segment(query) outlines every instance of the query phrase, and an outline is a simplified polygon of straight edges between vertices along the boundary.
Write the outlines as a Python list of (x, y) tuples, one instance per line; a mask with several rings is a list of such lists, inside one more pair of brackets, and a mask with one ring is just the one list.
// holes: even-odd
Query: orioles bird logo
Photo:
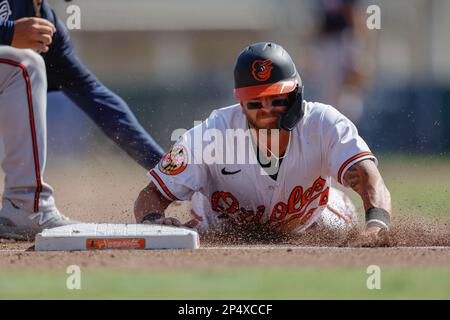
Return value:
[(187, 165), (188, 161), (187, 156), (187, 152), (186, 148), (182, 145), (176, 145), (165, 155), (164, 155), (159, 164), (159, 168), (162, 173), (169, 175), (175, 175), (180, 173), (184, 171)]
[(270, 78), (272, 69), (273, 69), (271, 60), (257, 60), (253, 62), (252, 67), (252, 74), (255, 80), (260, 81), (260, 82), (268, 80)]

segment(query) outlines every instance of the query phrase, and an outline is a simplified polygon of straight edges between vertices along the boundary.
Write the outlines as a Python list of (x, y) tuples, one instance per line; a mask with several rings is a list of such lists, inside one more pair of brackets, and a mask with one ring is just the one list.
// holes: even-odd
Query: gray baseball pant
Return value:
[(29, 49), (18, 49), (7, 46), (0, 46), (0, 138), (3, 142), (5, 155), (1, 162), (1, 166), (5, 173), (5, 187), (2, 199), (8, 199), (19, 208), (32, 212), (37, 212), (51, 210), (55, 207), (52, 188), (43, 181), (46, 158), (46, 119), (47, 97), (47, 81), (44, 61), (40, 55)]

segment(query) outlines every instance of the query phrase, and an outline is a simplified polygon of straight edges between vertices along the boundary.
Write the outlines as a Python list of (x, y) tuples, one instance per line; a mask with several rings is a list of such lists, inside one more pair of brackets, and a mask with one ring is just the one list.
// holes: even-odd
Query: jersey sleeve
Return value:
[(7, 20), (1, 23), (0, 24), (0, 45), (5, 45), (10, 46), (12, 42), (14, 32), (15, 22), (13, 21)]
[(196, 148), (195, 141), (196, 132), (201, 131), (204, 124), (200, 124), (184, 134), (172, 148), (165, 154), (157, 165), (153, 169), (149, 171), (148, 175), (153, 183), (157, 186), (158, 190), (170, 201), (183, 200), (190, 200), (192, 196), (196, 191), (206, 195), (208, 189), (209, 173), (208, 166), (201, 161), (201, 156), (199, 153), (202, 149), (200, 144), (200, 148)]
[(333, 177), (341, 184), (345, 185), (344, 177), (348, 169), (355, 164), (366, 159), (371, 159), (377, 164), (377, 160), (364, 140), (359, 135), (356, 126), (347, 118), (335, 109), (331, 107), (324, 111), (322, 120), (323, 144), (324, 164), (328, 175)]

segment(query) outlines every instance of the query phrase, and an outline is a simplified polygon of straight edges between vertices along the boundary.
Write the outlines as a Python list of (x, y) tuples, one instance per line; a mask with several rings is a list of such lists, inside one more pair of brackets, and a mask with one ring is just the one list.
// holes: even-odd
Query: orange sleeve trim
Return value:
[(180, 200), (178, 198), (173, 195), (167, 187), (162, 180), (156, 173), (153, 169), (149, 171), (150, 175), (156, 180), (159, 185), (170, 199), (174, 201)]
[(352, 162), (360, 158), (368, 156), (372, 156), (374, 155), (370, 152), (362, 152), (350, 158), (343, 163), (338, 172), (338, 181), (341, 185), (342, 183), (342, 174), (345, 168)]

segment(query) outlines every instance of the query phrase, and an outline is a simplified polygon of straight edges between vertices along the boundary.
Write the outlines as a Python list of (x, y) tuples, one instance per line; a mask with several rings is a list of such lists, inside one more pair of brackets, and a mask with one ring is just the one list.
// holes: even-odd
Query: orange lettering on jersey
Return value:
[(211, 199), (211, 206), (214, 211), (222, 215), (223, 218), (229, 219), (230, 223), (234, 225), (241, 223), (245, 223), (249, 222), (262, 224), (261, 220), (265, 211), (266, 206), (262, 205), (258, 206), (256, 214), (255, 214), (254, 210), (250, 210), (245, 208), (240, 208), (239, 203), (236, 197), (229, 192), (217, 191), (212, 194)]
[(287, 207), (286, 203), (282, 202), (278, 202), (278, 203), (274, 205), (273, 209), (271, 214), (270, 221), (280, 221), (284, 219), (287, 213)]
[(261, 218), (262, 218), (266, 208), (264, 205), (261, 205), (257, 207), (257, 212), (252, 221), (253, 223), (257, 223), (262, 224)]
[(308, 211), (303, 217), (300, 222), (300, 224), (304, 224), (309, 220), (316, 210), (318, 208), (313, 208), (309, 210)]
[(319, 202), (319, 206), (322, 206), (327, 204), (328, 203), (329, 193), (329, 187), (324, 191), (322, 192), (321, 197)]
[(237, 199), (229, 192), (217, 191), (213, 193), (211, 197), (211, 201), (212, 209), (217, 212), (223, 213), (229, 215), (231, 215), (235, 213), (239, 210), (239, 203)]
[[(301, 206), (303, 205), (303, 201), (300, 200), (302, 200), (303, 188), (300, 186), (296, 186), (291, 192), (288, 202), (288, 208), (289, 212), (294, 212), (300, 210)], [(297, 205), (299, 205), (300, 206), (296, 208)]]
[(238, 222), (240, 223), (247, 222), (249, 217), (251, 217), (255, 215), (253, 210), (248, 210), (244, 208), (241, 208), (240, 211), (240, 213), (238, 217)]
[[(329, 194), (329, 188), (324, 189), (327, 181), (320, 177), (311, 186), (303, 192), (303, 188), (299, 186), (294, 187), (289, 196), (287, 203), (281, 201), (275, 204), (273, 208), (268, 222), (273, 223), (277, 226), (281, 224), (285, 225), (295, 220), (301, 219), (300, 224), (306, 223), (315, 213), (317, 207), (309, 208), (310, 204), (320, 197), (319, 206), (327, 205)], [(235, 225), (248, 222), (263, 224), (262, 220), (266, 207), (263, 205), (258, 206), (256, 214), (251, 210), (240, 207), (237, 198), (229, 192), (221, 191), (215, 191), (211, 197), (211, 205), (213, 210), (221, 215), (225, 218), (229, 218), (231, 223)]]
[(314, 189), (311, 187), (306, 190), (302, 197), (302, 207), (303, 207), (309, 202), (310, 202), (312, 196), (314, 192)]
[(302, 192), (303, 188), (301, 186), (297, 186), (292, 190), (288, 199), (287, 206), (284, 202), (280, 202), (274, 205), (271, 216), (270, 220), (274, 222), (280, 222), (285, 220), (286, 224), (295, 219), (301, 218), (304, 214), (309, 205), (321, 195), (321, 193), (327, 181), (320, 177), (313, 183), (313, 186), (309, 188), (303, 193)]

